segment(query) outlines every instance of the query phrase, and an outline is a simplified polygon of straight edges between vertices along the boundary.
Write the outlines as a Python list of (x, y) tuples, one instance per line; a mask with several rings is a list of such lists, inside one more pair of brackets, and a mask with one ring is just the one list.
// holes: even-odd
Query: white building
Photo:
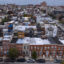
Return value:
[(55, 25), (45, 24), (45, 28), (46, 36), (51, 37), (55, 37), (57, 34), (57, 26)]

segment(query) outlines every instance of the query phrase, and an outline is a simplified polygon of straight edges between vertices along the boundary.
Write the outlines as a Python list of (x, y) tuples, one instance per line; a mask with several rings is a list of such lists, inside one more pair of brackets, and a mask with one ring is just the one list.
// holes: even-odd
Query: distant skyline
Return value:
[(60, 6), (60, 5), (64, 6), (64, 0), (0, 0), (0, 4), (12, 4), (23, 5), (32, 4), (36, 5), (34, 4), (39, 4), (44, 1), (48, 4), (46, 5), (56, 6)]

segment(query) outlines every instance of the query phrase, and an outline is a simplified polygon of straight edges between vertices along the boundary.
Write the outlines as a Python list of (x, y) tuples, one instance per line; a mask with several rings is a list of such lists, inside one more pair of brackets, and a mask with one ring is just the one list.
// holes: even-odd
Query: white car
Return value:
[(29, 59), (28, 58), (27, 63), (35, 63), (35, 60), (33, 59)]

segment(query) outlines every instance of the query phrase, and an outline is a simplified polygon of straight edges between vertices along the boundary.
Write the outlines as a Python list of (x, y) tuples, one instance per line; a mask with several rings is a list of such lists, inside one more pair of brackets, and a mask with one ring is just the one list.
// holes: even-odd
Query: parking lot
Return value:
[(23, 62), (25, 63), (19, 62), (12, 62), (14, 63), (8, 62), (1, 62), (0, 64), (59, 64), (61, 63), (57, 63), (46, 61), (48, 62), (42, 63), (31, 63)]

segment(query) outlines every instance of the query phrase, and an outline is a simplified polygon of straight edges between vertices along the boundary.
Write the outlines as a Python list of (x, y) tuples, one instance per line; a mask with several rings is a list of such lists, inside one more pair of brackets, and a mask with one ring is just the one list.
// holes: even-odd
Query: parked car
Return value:
[(0, 58), (0, 62), (4, 61), (3, 60), (3, 58)]
[(63, 61), (61, 60), (56, 59), (55, 58), (54, 63), (61, 63)]
[(5, 59), (4, 62), (15, 62), (15, 60), (13, 59)]
[(36, 62), (41, 63), (45, 63), (45, 59), (40, 59), (36, 60)]
[(35, 63), (35, 60), (33, 59), (29, 59), (28, 58), (27, 63)]
[(16, 60), (18, 61), (16, 62), (25, 62), (26, 61), (25, 58), (21, 58)]

